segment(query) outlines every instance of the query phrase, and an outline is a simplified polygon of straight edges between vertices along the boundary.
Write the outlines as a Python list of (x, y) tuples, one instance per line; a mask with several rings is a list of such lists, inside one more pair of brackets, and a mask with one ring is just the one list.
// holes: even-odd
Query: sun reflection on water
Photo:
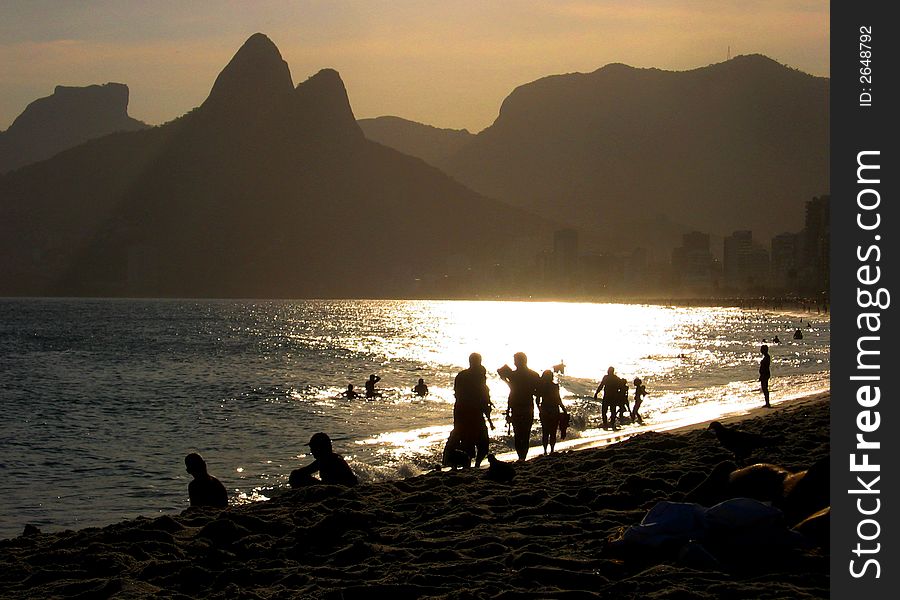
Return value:
[[(382, 373), (385, 395), (379, 404), (410, 408), (416, 404), (408, 389), (415, 376), (427, 377), (433, 395), (419, 406), (436, 401), (448, 406), (453, 403), (452, 377), (465, 366), (469, 352), (479, 352), (488, 371), (488, 383), (496, 409), (494, 421), (501, 421), (509, 388), (496, 376), (496, 368), (512, 362), (513, 353), (523, 351), (529, 356), (529, 366), (539, 372), (564, 362), (565, 373), (558, 376), (564, 400), (588, 412), (597, 410), (590, 400), (597, 382), (609, 365), (629, 381), (641, 376), (651, 393), (642, 411), (652, 419), (702, 420), (756, 400), (759, 385), (754, 381), (761, 339), (778, 335), (787, 338), (793, 326), (791, 317), (728, 308), (681, 308), (644, 305), (489, 301), (375, 301), (332, 310), (332, 323), (324, 345), (343, 349), (353, 354), (371, 357), (370, 370)], [(819, 390), (827, 379), (828, 320), (820, 321), (807, 342), (795, 348), (791, 343), (773, 346), (773, 359), (785, 388)], [(406, 424), (367, 436), (356, 444), (379, 455), (406, 456), (433, 451), (449, 433), (448, 411), (433, 413), (442, 423)], [(341, 386), (318, 389), (318, 402), (337, 407)], [(408, 374), (408, 381), (392, 381), (390, 375)], [(363, 330), (352, 325), (365, 322)]]

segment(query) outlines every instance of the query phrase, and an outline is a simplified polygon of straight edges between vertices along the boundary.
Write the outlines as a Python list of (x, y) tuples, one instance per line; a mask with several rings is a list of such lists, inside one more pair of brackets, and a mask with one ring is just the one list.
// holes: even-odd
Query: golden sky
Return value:
[(611, 62), (682, 71), (726, 60), (727, 55), (762, 53), (784, 64), (818, 76), (829, 76), (829, 6), (826, 0), (599, 0), (595, 1), (471, 0), (440, 1), (380, 0), (207, 0), (202, 2), (105, 0), (74, 2), (54, 0), (6, 0), (0, 3), (0, 129), (5, 129), (30, 101), (51, 94), (55, 85), (84, 85), (114, 81), (128, 84), (131, 91), (130, 115), (155, 125), (178, 117), (203, 101), (220, 71), (250, 34), (263, 32), (273, 40), (290, 66), (295, 85), (326, 66), (341, 72), (357, 119), (390, 114), (438, 126), (480, 131), (495, 119), (501, 103), (514, 87), (547, 75), (570, 72), (589, 72)]

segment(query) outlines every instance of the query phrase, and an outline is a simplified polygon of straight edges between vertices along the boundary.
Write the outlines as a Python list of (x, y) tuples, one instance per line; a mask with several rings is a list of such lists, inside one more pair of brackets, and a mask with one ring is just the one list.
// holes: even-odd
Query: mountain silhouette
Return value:
[(392, 116), (357, 120), (367, 138), (410, 155), (418, 157), (435, 166), (441, 166), (475, 136), (465, 130), (443, 129)]
[(86, 141), (119, 131), (132, 131), (148, 128), (146, 124), (130, 117), (127, 112), (129, 93), (128, 87), (120, 82), (82, 87), (57, 86), (53, 95), (33, 101), (5, 132), (0, 132), (0, 174), (50, 157), (61, 151), (78, 145)]
[(594, 240), (606, 249), (653, 245), (654, 232), (644, 230), (640, 220), (665, 215), (691, 229), (726, 235), (737, 229), (753, 229), (755, 238), (765, 240), (776, 233), (803, 228), (803, 202), (829, 191), (829, 80), (791, 69), (761, 55), (750, 55), (686, 72), (674, 72), (610, 64), (593, 72), (550, 76), (518, 87), (504, 100), (497, 119), (448, 158), (434, 163), (473, 190), (592, 232)]
[(458, 269), (530, 260), (529, 251), (516, 253), (510, 244), (535, 244), (547, 226), (532, 215), (478, 195), (420, 160), (367, 140), (357, 125), (341, 77), (327, 68), (294, 87), (288, 68), (274, 44), (262, 34), (255, 34), (243, 45), (216, 80), (205, 103), (175, 121), (143, 131), (106, 136), (0, 178), (0, 293), (14, 294), (242, 297), (350, 297), (413, 294), (423, 282), (447, 280), (448, 264)]

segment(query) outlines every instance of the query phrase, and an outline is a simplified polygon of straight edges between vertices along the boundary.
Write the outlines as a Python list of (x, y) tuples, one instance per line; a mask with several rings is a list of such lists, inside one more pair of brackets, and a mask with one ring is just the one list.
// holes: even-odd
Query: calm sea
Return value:
[[(574, 437), (598, 436), (598, 408), (589, 398), (609, 365), (629, 380), (641, 376), (650, 394), (644, 404), (645, 426), (625, 426), (625, 432), (705, 419), (762, 404), (756, 380), (760, 340), (769, 340), (772, 357), (772, 399), (777, 402), (828, 388), (830, 331), (827, 316), (814, 314), (789, 316), (735, 309), (577, 303), (429, 301), (230, 301), (15, 299), (0, 303), (0, 538), (18, 535), (27, 522), (48, 530), (106, 524), (134, 516), (176, 512), (186, 507), (188, 477), (181, 462), (186, 452), (200, 451), (236, 502), (263, 500), (284, 491), (289, 471), (308, 461), (305, 444), (313, 432), (326, 431), (364, 481), (406, 476), (435, 466), (452, 420), (452, 378), (474, 350), (480, 352), (489, 371), (497, 428), (491, 441), (496, 452), (506, 451), (508, 438), (502, 415), (508, 390), (494, 372), (518, 351), (527, 352), (530, 366), (539, 371), (564, 361), (566, 374), (559, 376), (564, 400), (576, 415)], [(349, 382), (360, 387), (371, 372), (380, 375), (383, 399), (347, 401), (339, 397)], [(409, 389), (422, 377), (432, 390), (426, 399), (415, 398)], [(792, 339), (797, 327), (804, 339)]]

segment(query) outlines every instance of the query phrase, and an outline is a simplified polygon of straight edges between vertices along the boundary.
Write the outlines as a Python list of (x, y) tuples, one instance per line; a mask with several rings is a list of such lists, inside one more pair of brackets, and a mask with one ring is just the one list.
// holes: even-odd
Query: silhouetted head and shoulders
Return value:
[(348, 384), (347, 390), (345, 390), (342, 394), (345, 398), (350, 399), (355, 399), (359, 397), (359, 393), (355, 391), (353, 384)]
[(321, 483), (334, 485), (353, 486), (358, 485), (358, 479), (342, 456), (334, 452), (331, 439), (326, 433), (318, 432), (311, 437), (308, 445), (315, 460), (310, 464), (292, 471), (289, 480), (291, 487), (302, 487), (312, 484), (319, 483), (311, 474), (318, 472)]
[(635, 377), (633, 381), (633, 384), (635, 388), (635, 398), (639, 399), (647, 394), (645, 385), (643, 383), (642, 379)]
[(595, 399), (602, 389), (604, 392), (604, 397), (606, 397), (610, 394), (614, 394), (618, 390), (621, 385), (620, 378), (616, 375), (614, 366), (609, 366), (606, 374), (601, 380), (594, 395)]
[(559, 386), (553, 379), (553, 372), (550, 370), (545, 370), (541, 375), (539, 388), (541, 399), (540, 410), (541, 414), (550, 413), (557, 413), (561, 410), (565, 412), (565, 408), (562, 403), (560, 395)]
[(454, 381), (455, 391), (459, 391), (459, 387), (464, 384), (469, 385), (479, 385), (486, 382), (486, 370), (482, 364), (482, 356), (478, 353), (473, 353), (469, 355), (469, 367), (459, 372)]
[(762, 358), (760, 361), (760, 373), (761, 377), (770, 377), (770, 369), (771, 359), (769, 353), (769, 349), (767, 345), (762, 345), (760, 349), (760, 353), (762, 354)]
[(184, 460), (187, 472), (193, 476), (193, 480), (189, 483), (188, 490), (191, 507), (192, 506), (228, 507), (228, 492), (219, 480), (208, 473), (206, 464), (203, 458), (197, 453), (191, 453), (186, 456)]
[(371, 374), (365, 384), (366, 393), (366, 397), (369, 398), (377, 397), (381, 395), (376, 389), (376, 385), (381, 379), (380, 377), (374, 374)]
[(418, 383), (411, 389), (417, 396), (423, 397), (427, 395), (429, 391), (428, 387), (423, 378), (419, 378)]
[(524, 352), (518, 352), (514, 354), (514, 370), (507, 365), (503, 365), (498, 371), (498, 375), (512, 387), (514, 392), (519, 391), (536, 391), (536, 387), (540, 380), (540, 375), (535, 371), (528, 367), (527, 356)]

